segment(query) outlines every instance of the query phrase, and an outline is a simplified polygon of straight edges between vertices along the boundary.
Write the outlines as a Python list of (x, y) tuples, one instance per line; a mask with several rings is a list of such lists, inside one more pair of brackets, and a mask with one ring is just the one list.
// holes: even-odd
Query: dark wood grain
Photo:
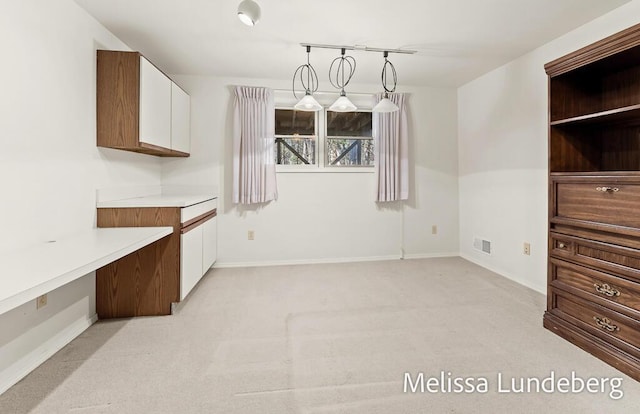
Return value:
[[(549, 261), (553, 264), (553, 275), (552, 286), (566, 291), (582, 298), (612, 309), (633, 318), (640, 320), (640, 284), (614, 275), (585, 267), (559, 259), (553, 258)], [(602, 286), (606, 284), (609, 288), (618, 292), (619, 296), (609, 296), (597, 290), (595, 286)]]
[(544, 316), (543, 322), (543, 326), (547, 329), (579, 347), (638, 381), (640, 381), (640, 359), (625, 352), (616, 346), (609, 343), (581, 329), (562, 318), (551, 312), (547, 311)]
[(627, 29), (612, 35), (569, 54), (545, 64), (545, 70), (548, 75), (552, 77), (561, 75), (568, 72), (579, 69), (587, 65), (595, 63), (612, 56), (617, 57), (599, 66), (595, 69), (606, 71), (615, 70), (617, 66), (629, 67), (628, 62), (637, 62), (639, 59), (640, 50), (636, 47), (640, 45), (640, 23)]
[[(640, 195), (640, 28), (639, 24), (553, 61), (544, 66), (548, 74), (549, 164), (548, 287), (547, 310), (543, 326), (640, 381)], [(608, 319), (620, 329), (610, 333), (594, 320), (594, 316)], [(602, 187), (615, 189), (615, 191), (599, 191)]]
[(563, 172), (572, 171), (598, 171), (601, 164), (601, 140), (593, 137), (600, 133), (596, 130), (586, 132), (581, 130), (552, 126), (550, 130), (550, 172), (563, 171)]
[[(620, 126), (622, 127), (608, 128), (602, 131), (602, 146), (601, 171), (640, 171), (640, 126)], [(635, 121), (640, 122), (640, 115)]]
[[(611, 232), (609, 226), (606, 226), (607, 230), (596, 230), (578, 227), (571, 225), (556, 224), (552, 222), (551, 227), (552, 234), (560, 234), (580, 237), (586, 239), (590, 239), (612, 244), (636, 249), (640, 249), (640, 232), (636, 232), (631, 235), (622, 234), (615, 232)], [(548, 252), (552, 252), (551, 248)]]
[(600, 97), (601, 91), (600, 83), (594, 83), (591, 79), (587, 79), (579, 74), (572, 74), (570, 75), (550, 78), (550, 86), (552, 90), (552, 94), (549, 102), (551, 115), (550, 120), (552, 124), (558, 121), (582, 115), (590, 114), (599, 112), (601, 107)]
[[(614, 183), (605, 178), (601, 180), (585, 183), (557, 183), (556, 215), (560, 217), (631, 227), (640, 228), (640, 216), (636, 209), (640, 204), (640, 184), (624, 184)], [(596, 190), (603, 187), (618, 188), (618, 192), (604, 192)]]
[(565, 235), (558, 234), (554, 232), (551, 236), (553, 243), (550, 252), (551, 256), (578, 263), (618, 275), (622, 277), (640, 282), (640, 251), (635, 248), (631, 248), (604, 242)]
[[(608, 342), (634, 356), (640, 359), (640, 323), (635, 319), (616, 312), (608, 308), (587, 300), (581, 298), (559, 289), (554, 289), (554, 294), (556, 295), (557, 307), (551, 311), (556, 314), (563, 317), (580, 328), (604, 341)], [(604, 329), (598, 325), (594, 317), (602, 319), (607, 318), (611, 324), (619, 329), (613, 332)]]
[(174, 230), (173, 234), (151, 245), (98, 270), (96, 286), (96, 304), (100, 318), (163, 315), (171, 314), (171, 303), (180, 301), (180, 208), (99, 208), (97, 217), (98, 227), (131, 227), (172, 226)]

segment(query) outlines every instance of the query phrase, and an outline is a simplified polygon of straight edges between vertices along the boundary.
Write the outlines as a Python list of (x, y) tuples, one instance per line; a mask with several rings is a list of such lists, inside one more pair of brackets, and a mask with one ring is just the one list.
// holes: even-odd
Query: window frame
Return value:
[[(316, 158), (314, 164), (304, 164), (288, 165), (276, 164), (276, 173), (307, 173), (311, 172), (316, 173), (373, 173), (375, 170), (375, 164), (376, 160), (374, 158), (374, 165), (330, 165), (328, 159), (328, 153), (327, 148), (328, 142), (328, 138), (355, 139), (372, 139), (375, 146), (375, 139), (373, 136), (373, 124), (372, 127), (372, 137), (327, 137), (327, 113), (329, 110), (327, 106), (323, 104), (323, 109), (315, 112), (315, 132)], [(275, 110), (294, 110), (294, 104), (275, 104)], [(276, 151), (275, 146), (275, 139), (291, 137), (291, 135), (274, 135), (274, 151)], [(359, 108), (357, 112), (372, 112), (372, 108)], [(276, 155), (274, 152), (274, 159), (277, 163)], [(302, 137), (312, 137), (306, 135)]]
[(371, 140), (375, 147), (375, 144), (373, 134), (373, 109), (359, 109), (354, 112), (366, 112), (372, 114), (372, 126), (371, 137), (361, 136), (328, 136), (328, 117), (327, 112), (330, 112), (329, 108), (323, 108), (322, 112), (324, 113), (324, 137), (323, 141), (324, 151), (324, 167), (330, 169), (351, 169), (355, 168), (360, 169), (369, 169), (373, 170), (375, 167), (375, 156), (373, 165), (332, 165), (328, 158), (328, 144), (329, 139), (363, 140)]
[[(295, 135), (284, 135), (274, 134), (274, 156), (276, 164), (276, 172), (289, 172), (314, 170), (318, 168), (320, 157), (319, 120), (318, 111), (314, 115), (314, 129), (317, 135), (298, 135), (298, 137), (307, 138), (315, 138), (315, 158), (311, 164), (295, 164), (291, 165), (287, 164), (277, 164), (277, 152), (275, 139), (282, 138), (290, 138)], [(295, 110), (293, 106), (281, 105), (276, 105), (275, 110)]]

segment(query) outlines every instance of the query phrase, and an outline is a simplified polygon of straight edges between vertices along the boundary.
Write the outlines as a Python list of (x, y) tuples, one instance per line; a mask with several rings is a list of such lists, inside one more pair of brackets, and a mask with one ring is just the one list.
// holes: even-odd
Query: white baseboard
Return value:
[(216, 268), (227, 268), (250, 267), (273, 266), (299, 265), (312, 264), (321, 264), (344, 263), (378, 261), (397, 260), (401, 259), (401, 255), (390, 255), (388, 256), (377, 256), (357, 257), (312, 259), (289, 260), (254, 262), (216, 262), (213, 267)]
[(22, 358), (0, 373), (0, 394), (2, 394), (14, 385), (78, 336), (98, 320), (97, 313), (91, 317), (86, 319), (81, 319), (59, 332), (54, 336), (42, 344), (32, 352)]
[(418, 259), (439, 258), (454, 257), (458, 257), (460, 256), (460, 252), (446, 252), (442, 253), (424, 253), (410, 254), (406, 254), (404, 255), (404, 259)]
[(484, 268), (493, 272), (503, 277), (513, 281), (519, 284), (542, 294), (546, 296), (546, 290), (542, 290), (539, 288), (530, 284), (514, 278), (507, 272), (501, 269), (496, 268), (476, 258), (466, 254), (460, 252), (460, 257), (466, 260)]

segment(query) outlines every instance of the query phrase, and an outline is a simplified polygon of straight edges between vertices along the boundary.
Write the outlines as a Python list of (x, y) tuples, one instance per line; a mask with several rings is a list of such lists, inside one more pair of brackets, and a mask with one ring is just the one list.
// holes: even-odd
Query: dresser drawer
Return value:
[(599, 241), (586, 239), (552, 232), (550, 234), (550, 254), (551, 256), (573, 261), (632, 279), (640, 282), (640, 250)]
[(640, 353), (640, 322), (634, 319), (562, 291), (553, 289), (555, 307), (552, 312), (588, 332), (638, 357)]
[(556, 259), (551, 259), (552, 269), (552, 286), (563, 289), (589, 300), (593, 301), (640, 320), (640, 284), (633, 282), (605, 273)]
[(620, 183), (608, 182), (606, 178), (601, 181), (595, 180), (583, 183), (567, 182), (556, 182), (555, 207), (555, 216), (564, 218), (609, 224), (636, 228), (640, 228), (640, 214), (636, 211), (640, 205), (640, 184), (624, 182)]

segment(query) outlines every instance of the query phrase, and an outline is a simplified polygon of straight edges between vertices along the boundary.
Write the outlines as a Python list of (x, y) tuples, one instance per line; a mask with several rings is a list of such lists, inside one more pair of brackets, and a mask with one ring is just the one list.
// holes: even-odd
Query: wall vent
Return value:
[(484, 239), (475, 237), (473, 245), (474, 249), (481, 251), (487, 254), (491, 254), (491, 241)]

